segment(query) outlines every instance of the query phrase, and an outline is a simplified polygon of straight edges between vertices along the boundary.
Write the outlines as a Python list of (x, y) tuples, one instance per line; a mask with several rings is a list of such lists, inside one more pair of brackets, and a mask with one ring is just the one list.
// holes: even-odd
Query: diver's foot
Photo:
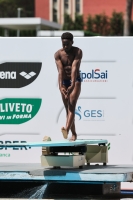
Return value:
[(68, 134), (67, 130), (63, 127), (62, 126), (61, 131), (62, 133), (64, 138), (67, 139), (68, 138)]
[(75, 141), (77, 138), (77, 134), (72, 134), (72, 137), (68, 140), (71, 141)]

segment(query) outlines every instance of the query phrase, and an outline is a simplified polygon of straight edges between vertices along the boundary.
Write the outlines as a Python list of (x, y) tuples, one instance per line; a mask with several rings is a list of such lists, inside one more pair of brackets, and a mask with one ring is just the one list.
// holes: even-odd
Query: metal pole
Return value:
[(4, 35), (5, 37), (9, 37), (9, 33), (8, 29), (5, 29), (4, 31)]
[[(17, 17), (20, 18), (21, 14), (21, 12), (22, 8), (17, 8), (18, 13), (17, 11)], [(20, 30), (17, 30), (17, 37), (21, 36), (20, 35)]]

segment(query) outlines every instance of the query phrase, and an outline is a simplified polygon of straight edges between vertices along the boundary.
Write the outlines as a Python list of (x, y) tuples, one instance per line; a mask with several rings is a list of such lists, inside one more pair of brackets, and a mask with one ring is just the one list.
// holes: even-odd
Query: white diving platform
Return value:
[[(36, 142), (18, 143), (0, 144), (0, 147), (42, 147), (41, 163), (0, 163), (0, 181), (33, 181), (52, 182), (75, 183), (102, 184), (103, 190), (103, 194), (115, 194), (120, 193), (120, 186), (121, 182), (133, 182), (133, 165), (107, 165), (108, 159), (108, 155), (107, 140), (80, 140), (72, 141), (64, 140), (62, 141), (52, 141)], [(64, 155), (63, 152), (72, 152), (72, 155)], [(90, 163), (97, 163), (97, 165), (92, 164)], [(102, 165), (98, 163), (104, 163)]]
[(75, 184), (80, 183), (85, 183), (96, 186), (95, 185), (95, 184), (99, 185), (99, 188), (101, 184), (102, 186), (102, 193), (105, 194), (120, 194), (121, 186), (121, 182), (132, 182), (133, 180), (133, 166), (127, 165), (115, 165), (107, 166), (97, 165), (93, 165), (87, 166), (86, 164), (83, 169), (74, 168), (70, 167), (58, 169), (53, 169), (52, 167), (46, 168), (42, 167), (40, 163), (30, 163), (32, 164), (26, 163), (21, 164), (19, 163), (0, 163), (0, 181), (6, 181), (10, 183), (11, 183), (11, 181), (21, 182), (25, 182), (30, 181), (34, 182), (57, 183), (71, 183)]
[(54, 181), (61, 182), (91, 182), (91, 183), (95, 182), (99, 183), (124, 182), (132, 182), (133, 180), (133, 165), (111, 165), (107, 166), (97, 165), (91, 165), (89, 166), (85, 165), (83, 169), (81, 169), (70, 167), (58, 169), (54, 169), (51, 167), (46, 168), (42, 167), (40, 163), (0, 163), (0, 181), (5, 180), (11, 180), (18, 181), (16, 180), (27, 181), (31, 181), (29, 180), (36, 181), (34, 180), (40, 181), (44, 181), (48, 182), (51, 181), (56, 182)]

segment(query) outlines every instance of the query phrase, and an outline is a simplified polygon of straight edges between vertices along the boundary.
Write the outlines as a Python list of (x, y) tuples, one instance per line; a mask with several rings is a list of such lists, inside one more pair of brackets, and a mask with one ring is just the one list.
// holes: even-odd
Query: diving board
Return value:
[(81, 140), (71, 141), (67, 140), (57, 141), (47, 141), (35, 142), (19, 143), (10, 143), (0, 144), (0, 147), (25, 147), (23, 146), (28, 147), (55, 147), (59, 146), (57, 147), (61, 146), (63, 147), (68, 146), (72, 146), (87, 145), (92, 144), (90, 145), (95, 144), (107, 144), (108, 141), (106, 140), (101, 140), (103, 139), (97, 140), (98, 139), (94, 140), (96, 139), (91, 140), (93, 139), (89, 140)]
[(102, 140), (92, 139), (90, 140), (81, 140), (71, 141), (67, 140), (59, 141), (45, 141), (37, 142), (17, 143), (10, 143), (0, 144), (0, 147), (10, 147), (8, 148), (17, 147), (42, 147), (41, 164), (45, 167), (53, 166), (54, 168), (58, 168), (63, 166), (76, 167), (83, 168), (85, 165), (86, 160), (88, 165), (92, 162), (92, 163), (97, 162), (102, 162), (105, 166), (108, 161), (107, 149), (106, 144), (109, 142), (106, 140)]

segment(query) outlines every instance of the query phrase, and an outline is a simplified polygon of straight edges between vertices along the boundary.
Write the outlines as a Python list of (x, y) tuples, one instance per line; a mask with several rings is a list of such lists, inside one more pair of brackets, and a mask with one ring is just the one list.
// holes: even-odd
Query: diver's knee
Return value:
[(69, 104), (69, 108), (68, 108), (71, 112), (75, 112), (75, 105)]

